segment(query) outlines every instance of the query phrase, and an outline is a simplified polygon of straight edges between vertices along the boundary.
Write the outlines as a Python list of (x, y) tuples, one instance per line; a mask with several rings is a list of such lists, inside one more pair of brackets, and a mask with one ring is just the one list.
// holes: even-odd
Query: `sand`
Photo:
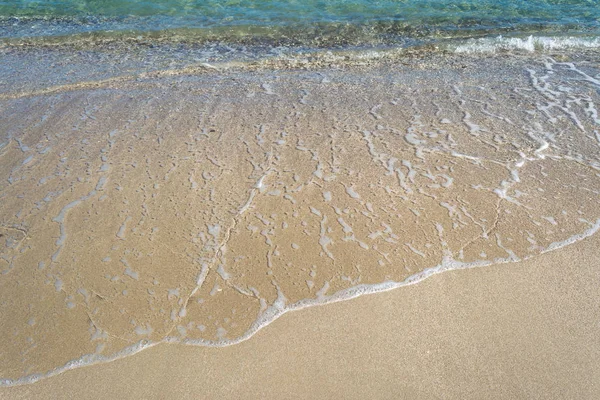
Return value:
[(600, 285), (600, 236), (596, 235), (576, 244), (529, 261), (487, 268), (447, 272), (430, 278), (419, 284), (387, 292), (287, 314), (243, 343), (225, 348), (213, 349), (174, 345), (160, 345), (116, 362), (73, 370), (28, 386), (0, 389), (0, 397), (8, 399), (45, 398), (78, 398), (213, 399), (217, 398), (276, 399), (414, 399), (594, 399), (600, 397), (600, 301), (597, 290)]
[[(451, 56), (441, 53), (361, 64), (354, 61), (326, 67), (317, 63), (307, 70), (284, 64), (169, 69), (107, 77), (101, 66), (90, 65), (86, 53), (37, 77), (41, 65), (28, 66), (23, 73), (32, 79), (26, 83), (5, 66), (0, 71), (6, 79), (0, 89), (0, 287), (0, 386), (32, 385), (1, 391), (12, 396), (54, 384), (66, 388), (70, 381), (105, 397), (243, 396), (257, 398), (340, 397), (457, 396), (571, 396), (564, 390), (594, 390), (576, 379), (591, 380), (598, 351), (596, 316), (597, 258), (591, 236), (600, 229), (600, 125), (596, 56), (566, 52), (555, 59), (543, 55), (485, 56)], [(438, 273), (459, 269), (407, 288), (331, 306), (325, 304), (415, 283)], [(147, 349), (133, 357), (109, 362), (142, 347)], [(92, 367), (60, 374), (76, 363)]]

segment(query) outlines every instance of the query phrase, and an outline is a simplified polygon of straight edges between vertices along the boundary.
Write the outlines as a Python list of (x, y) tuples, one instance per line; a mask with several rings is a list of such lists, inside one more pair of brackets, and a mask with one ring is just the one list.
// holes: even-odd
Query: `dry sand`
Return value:
[(348, 301), (289, 313), (242, 344), (220, 349), (200, 348), (178, 345), (161, 345), (111, 363), (76, 369), (32, 385), (1, 389), (0, 397), (4, 399), (48, 398), (215, 399), (219, 398), (272, 399), (438, 399), (600, 399), (600, 297), (597, 292), (600, 285), (600, 236), (596, 235), (578, 243), (528, 261), (500, 266), (443, 273), (416, 285)]

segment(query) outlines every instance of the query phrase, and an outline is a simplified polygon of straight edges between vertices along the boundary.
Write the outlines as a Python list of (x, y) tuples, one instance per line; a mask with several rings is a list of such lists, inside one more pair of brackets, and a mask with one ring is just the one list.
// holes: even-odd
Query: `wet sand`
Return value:
[(344, 302), (289, 313), (241, 344), (218, 349), (173, 345), (160, 345), (116, 362), (77, 369), (27, 386), (0, 389), (0, 399), (73, 398), (85, 399), (106, 398), (187, 399), (241, 398), (314, 399), (344, 398), (351, 399), (484, 399), (594, 399), (600, 397), (600, 300), (598, 292), (600, 285), (600, 236), (596, 235), (573, 245), (529, 261), (493, 267), (448, 272), (434, 276), (419, 284)]
[[(273, 367), (296, 358), (311, 363), (304, 355), (336, 345), (343, 356), (313, 357), (317, 375), (353, 377), (359, 382), (373, 373), (398, 377), (399, 382), (380, 385), (388, 391), (421, 375), (413, 366), (420, 365), (430, 379), (442, 379), (450, 371), (475, 369), (508, 362), (520, 345), (511, 335), (521, 332), (520, 340), (556, 345), (555, 337), (565, 326), (592, 335), (588, 323), (576, 328), (562, 321), (546, 326), (523, 311), (559, 299), (553, 277), (523, 276), (522, 285), (557, 296), (489, 309), (464, 294), (496, 290), (519, 279), (500, 275), (526, 264), (539, 273), (542, 264), (574, 253), (571, 248), (600, 230), (600, 154), (598, 54), (563, 53), (552, 55), (475, 56), (432, 54), (362, 63), (361, 59), (326, 67), (317, 63), (306, 69), (277, 60), (260, 66), (171, 69), (98, 79), (88, 58), (85, 53), (77, 66), (70, 61), (38, 78), (39, 65), (28, 66), (25, 87), (13, 68), (1, 67), (0, 203), (0, 317), (0, 387), (44, 382), (72, 368), (104, 363), (107, 370), (126, 361), (112, 361), (145, 350), (135, 360), (168, 351), (202, 355), (192, 363), (176, 363), (190, 379), (199, 369), (212, 385), (219, 381), (212, 372), (230, 372), (232, 380), (249, 373), (256, 362), (242, 350), (275, 356), (262, 361)], [(273, 328), (275, 344), (252, 336), (288, 312), (418, 283), (438, 273), (466, 269), (435, 280), (420, 289), (409, 288), (351, 303), (337, 310), (335, 319), (316, 306), (302, 330), (319, 336), (330, 330), (317, 321), (357, 325), (333, 330), (328, 340), (310, 350), (316, 340), (278, 331), (287, 327)], [(588, 279), (598, 265), (592, 251), (584, 250), (577, 265), (563, 268), (563, 279)], [(482, 336), (506, 350), (458, 345), (461, 340), (479, 340), (475, 327), (462, 331), (472, 314), (491, 331)], [(586, 339), (586, 357), (593, 357), (598, 344)], [(521, 300), (503, 292), (492, 303)], [(574, 281), (560, 290), (590, 290)], [(550, 357), (522, 349), (518, 357)], [(514, 327), (519, 316), (532, 337)], [(160, 370), (148, 358), (148, 377)]]

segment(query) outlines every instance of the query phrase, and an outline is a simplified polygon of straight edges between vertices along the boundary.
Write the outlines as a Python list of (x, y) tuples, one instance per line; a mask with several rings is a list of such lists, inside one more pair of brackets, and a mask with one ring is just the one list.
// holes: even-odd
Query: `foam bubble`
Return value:
[(529, 36), (525, 38), (519, 38), (517, 37), (511, 38), (500, 36), (493, 38), (469, 39), (459, 44), (447, 46), (457, 53), (468, 53), (472, 54), (483, 53), (494, 53), (504, 51), (519, 50), (529, 52), (555, 50), (573, 49), (600, 48), (600, 38), (596, 37), (549, 37)]

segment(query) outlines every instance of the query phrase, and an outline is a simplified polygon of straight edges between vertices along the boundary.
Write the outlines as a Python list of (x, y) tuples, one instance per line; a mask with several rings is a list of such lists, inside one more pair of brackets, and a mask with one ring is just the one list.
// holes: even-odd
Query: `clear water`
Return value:
[(7, 38), (56, 36), (86, 33), (104, 33), (130, 35), (153, 32), (170, 35), (175, 30), (198, 35), (217, 31), (220, 36), (266, 36), (300, 41), (323, 37), (333, 38), (340, 42), (358, 40), (361, 36), (365, 40), (392, 41), (408, 37), (452, 36), (465, 37), (504, 33), (596, 33), (600, 31), (600, 1), (596, 0), (328, 0), (148, 0), (47, 0), (0, 0), (0, 37)]
[[(566, 246), (600, 231), (600, 0), (384, 0), (380, 1), (254, 0), (129, 0), (0, 0), (0, 317), (1, 325), (0, 387), (29, 383), (84, 365), (115, 360), (162, 342), (224, 347), (245, 340), (286, 312), (408, 285), (444, 271), (519, 261)], [(408, 43), (441, 43), (445, 37), (455, 47), (425, 46), (423, 55), (394, 50)], [(393, 51), (352, 51), (351, 45), (391, 45)], [(500, 50), (504, 57), (461, 56)], [(539, 50), (564, 50), (555, 57), (538, 57)], [(34, 46), (39, 41), (66, 43), (76, 46)], [(510, 49), (527, 51), (532, 57), (510, 57)]]

